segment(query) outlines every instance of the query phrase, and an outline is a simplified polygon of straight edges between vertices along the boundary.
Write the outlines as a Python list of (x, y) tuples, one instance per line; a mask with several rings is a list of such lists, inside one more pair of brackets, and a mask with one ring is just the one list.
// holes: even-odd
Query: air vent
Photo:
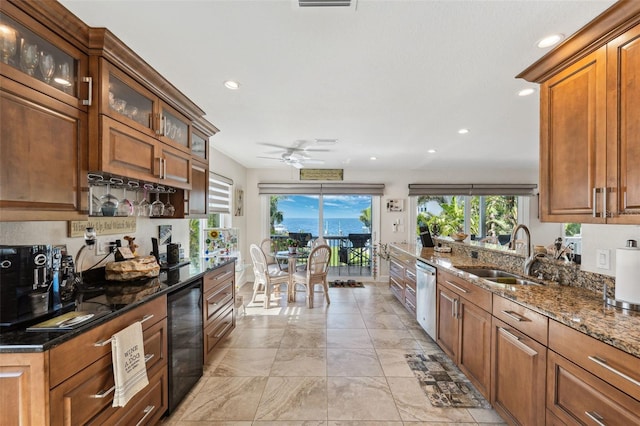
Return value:
[(299, 7), (352, 7), (352, 0), (298, 0)]

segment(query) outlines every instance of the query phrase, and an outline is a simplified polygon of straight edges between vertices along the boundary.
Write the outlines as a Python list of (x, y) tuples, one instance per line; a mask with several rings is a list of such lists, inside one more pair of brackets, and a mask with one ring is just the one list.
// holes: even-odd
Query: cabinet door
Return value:
[(106, 116), (101, 116), (101, 142), (98, 150), (90, 150), (90, 169), (129, 177), (135, 179), (139, 179), (154, 182), (158, 180), (160, 165), (159, 159), (160, 155), (157, 148), (159, 142), (153, 138), (131, 128)]
[(545, 403), (546, 347), (523, 334), (499, 320), (492, 318), (492, 373), (491, 404), (509, 423), (525, 425), (545, 425)]
[(610, 223), (640, 224), (640, 152), (640, 25), (632, 29), (608, 44), (607, 73), (607, 108), (608, 172), (608, 185), (611, 189), (609, 208), (613, 213)]
[(163, 143), (159, 142), (157, 146), (159, 154), (161, 158), (160, 167), (160, 183), (174, 187), (185, 189), (191, 189), (191, 178), (192, 162), (190, 154), (171, 147)]
[(452, 360), (457, 361), (456, 357), (458, 349), (458, 326), (457, 311), (459, 300), (456, 294), (437, 284), (437, 342), (440, 347)]
[(459, 347), (458, 364), (460, 368), (487, 399), (490, 399), (491, 356), (491, 314), (472, 304), (460, 298), (459, 319)]
[(207, 167), (196, 162), (193, 161), (191, 177), (192, 188), (189, 193), (188, 210), (189, 216), (200, 216), (205, 217), (208, 213), (208, 198), (209, 176), (208, 169)]
[(624, 425), (640, 425), (640, 401), (634, 399), (616, 389), (552, 351), (549, 350), (547, 386), (547, 409), (567, 424)]
[[(86, 113), (47, 96), (26, 90), (23, 86), (0, 76), (2, 87), (0, 94), (0, 138), (3, 142), (0, 146), (0, 207), (13, 209), (28, 210), (38, 213), (41, 217), (33, 219), (48, 219), (46, 211), (59, 212), (77, 212), (79, 205), (81, 154), (86, 147), (87, 123)], [(2, 211), (2, 220), (11, 220), (11, 211)], [(29, 220), (25, 215), (21, 215), (21, 220)]]
[(606, 104), (605, 100), (606, 88), (606, 48), (601, 48), (542, 84), (541, 89), (540, 201), (541, 220), (552, 222), (604, 223), (606, 219), (602, 217), (603, 203), (606, 193), (600, 192), (606, 185)]
[(161, 140), (183, 151), (190, 153), (191, 149), (189, 141), (190, 139), (190, 124), (188, 119), (174, 109), (161, 102), (160, 105), (160, 114), (161, 126), (159, 134)]
[(48, 361), (47, 353), (0, 353), (0, 424), (8, 426), (27, 425), (43, 425), (48, 424), (48, 402), (46, 398), (48, 391), (45, 366)]

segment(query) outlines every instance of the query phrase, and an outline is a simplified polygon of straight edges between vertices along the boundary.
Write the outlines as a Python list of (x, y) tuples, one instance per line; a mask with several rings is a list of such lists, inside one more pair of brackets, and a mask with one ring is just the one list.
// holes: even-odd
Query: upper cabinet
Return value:
[(0, 8), (0, 123), (0, 220), (60, 220), (80, 217), (84, 197), (81, 190), (86, 177), (86, 151), (88, 120), (87, 112), (91, 102), (91, 79), (88, 73), (88, 57), (83, 50), (82, 41), (88, 33), (80, 21), (64, 14), (60, 7), (50, 2), (15, 2), (2, 1)]
[(540, 136), (540, 215), (542, 221), (560, 222), (640, 224), (640, 149), (640, 1), (620, 1), (555, 49), (517, 76), (540, 84), (541, 131)]

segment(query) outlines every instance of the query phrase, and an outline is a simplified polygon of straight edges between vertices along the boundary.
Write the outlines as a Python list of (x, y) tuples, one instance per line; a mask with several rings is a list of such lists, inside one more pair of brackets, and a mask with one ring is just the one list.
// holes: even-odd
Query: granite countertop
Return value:
[(42, 352), (50, 349), (72, 338), (104, 323), (157, 297), (179, 290), (195, 280), (199, 279), (207, 272), (224, 266), (235, 261), (235, 257), (221, 257), (208, 259), (203, 258), (192, 260), (190, 264), (170, 271), (162, 271), (157, 278), (150, 279), (135, 292), (128, 290), (126, 294), (120, 293), (116, 294), (110, 293), (109, 285), (102, 286), (100, 290), (85, 298), (78, 298), (75, 310), (81, 312), (93, 313), (96, 319), (71, 330), (55, 331), (27, 331), (23, 329), (0, 333), (0, 353), (33, 352)]
[(496, 284), (457, 269), (456, 266), (473, 266), (484, 267), (497, 266), (468, 257), (436, 252), (429, 248), (423, 248), (414, 244), (391, 244), (396, 248), (431, 265), (445, 270), (492, 292), (540, 313), (550, 318), (628, 353), (640, 358), (640, 313), (617, 308), (604, 304), (602, 295), (586, 289), (561, 285), (528, 277), (531, 281), (536, 281), (544, 285), (512, 285)]

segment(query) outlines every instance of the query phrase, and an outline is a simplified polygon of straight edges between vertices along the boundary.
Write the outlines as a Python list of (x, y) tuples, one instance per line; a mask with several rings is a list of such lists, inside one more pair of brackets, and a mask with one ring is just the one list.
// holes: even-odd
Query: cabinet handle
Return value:
[[(110, 344), (113, 339), (113, 337), (108, 338), (110, 339), (105, 339), (94, 343), (93, 347), (102, 347), (107, 345)], [(154, 314), (148, 314), (144, 316), (143, 317), (139, 322), (142, 323), (154, 317)]]
[(163, 160), (163, 179), (167, 179), (167, 162), (166, 158), (164, 159)]
[(147, 417), (148, 416), (152, 413), (155, 408), (155, 406), (151, 405), (149, 406), (147, 406), (143, 411), (144, 415), (136, 425), (137, 426), (138, 426), (142, 425)]
[(499, 327), (506, 335), (515, 340), (520, 341), (520, 337), (514, 334), (508, 330), (502, 327)]
[(527, 318), (518, 314), (517, 312), (511, 311), (502, 310), (501, 312), (507, 316), (519, 322), (527, 320)]
[(588, 359), (594, 362), (600, 366), (625, 379), (629, 381), (637, 386), (640, 386), (640, 381), (637, 380), (618, 370), (614, 368), (608, 364), (607, 360), (604, 359), (597, 356), (588, 356)]
[[(227, 292), (223, 294), (225, 296), (221, 299), (218, 300), (225, 300), (230, 294), (231, 293)], [(210, 305), (218, 305), (218, 301), (214, 301), (216, 302), (209, 302)]]
[(224, 276), (226, 280), (226, 277), (232, 274), (232, 272), (230, 271), (228, 271), (223, 274), (219, 275), (215, 277), (214, 278), (215, 281), (218, 281), (221, 280)]
[(597, 195), (598, 189), (595, 187), (593, 187), (592, 194), (592, 215), (594, 218), (598, 217), (597, 210)]
[(88, 99), (82, 100), (82, 104), (87, 106), (91, 106), (92, 104), (92, 77), (82, 77), (82, 82), (88, 83)]
[(588, 412), (590, 411), (585, 411), (585, 415), (586, 415), (594, 421), (597, 425), (601, 426), (605, 426), (607, 425), (603, 422), (604, 418), (594, 411)]
[(459, 318), (459, 301), (460, 300), (456, 299), (454, 301), (454, 315), (452, 315), (456, 318)]
[(88, 396), (93, 399), (103, 399), (115, 390), (115, 385), (110, 388), (111, 389), (104, 390), (93, 395)]
[(145, 362), (145, 364), (149, 362), (155, 355), (156, 354), (146, 354), (144, 358)]
[(602, 217), (606, 218), (608, 217), (607, 208), (607, 192), (608, 188), (604, 186), (603, 191), (603, 213)]
[(227, 322), (225, 327), (222, 330), (222, 331), (215, 335), (214, 338), (220, 338), (228, 329), (232, 324), (231, 322)]
[(406, 286), (405, 289), (405, 290), (410, 292), (411, 293), (415, 295), (416, 293), (414, 289), (410, 286)]
[(459, 291), (466, 294), (471, 292), (467, 290), (463, 288), (462, 288), (455, 284), (447, 280), (445, 280), (445, 282), (453, 287)]

